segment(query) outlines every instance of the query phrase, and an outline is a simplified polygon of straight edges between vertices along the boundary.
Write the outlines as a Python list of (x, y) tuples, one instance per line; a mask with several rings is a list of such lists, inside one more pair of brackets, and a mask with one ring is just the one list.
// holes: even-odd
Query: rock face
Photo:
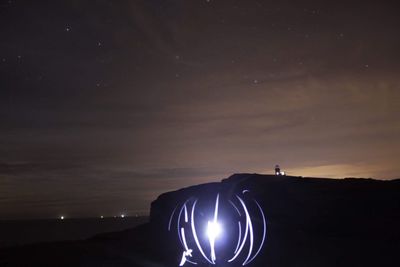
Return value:
[[(160, 195), (151, 205), (151, 223), (153, 228), (160, 230), (159, 235), (168, 237), (167, 227), (170, 216), (175, 207), (191, 197), (214, 197), (219, 192), (229, 195), (239, 193), (245, 190), (250, 190), (255, 198), (260, 202), (267, 218), (267, 241), (260, 254), (252, 264), (258, 266), (400, 266), (400, 259), (397, 255), (400, 249), (400, 180), (386, 181), (380, 181), (369, 179), (344, 179), (340, 180), (252, 174), (235, 174), (219, 183), (212, 183), (194, 186)], [(171, 250), (172, 254), (178, 252)]]
[(252, 174), (235, 174), (219, 183), (211, 183), (194, 186), (163, 194), (152, 203), (150, 223), (123, 232), (102, 234), (88, 240), (72, 242), (61, 242), (0, 250), (0, 266), (158, 266), (178, 266), (182, 252), (168, 228), (169, 218), (175, 207), (191, 197), (214, 198), (219, 193), (228, 196), (240, 193), (244, 190), (249, 190), (262, 207), (267, 219), (267, 237), (266, 242), (259, 255), (249, 266), (290, 267), (296, 266), (313, 267), (361, 266), (363, 267), (400, 266), (400, 180), (380, 181), (369, 179), (343, 179), (339, 180)]

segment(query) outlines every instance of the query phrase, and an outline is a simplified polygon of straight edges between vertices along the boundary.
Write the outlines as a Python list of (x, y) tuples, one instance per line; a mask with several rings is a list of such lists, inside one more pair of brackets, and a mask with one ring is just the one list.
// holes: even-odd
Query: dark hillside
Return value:
[(258, 200), (267, 218), (267, 241), (260, 254), (249, 266), (268, 266), (272, 267), (291, 266), (317, 267), (326, 266), (372, 266), (400, 266), (400, 258), (398, 254), (400, 250), (400, 180), (384, 181), (369, 179), (344, 179), (340, 180), (252, 174), (236, 174), (218, 183), (202, 184), (162, 194), (151, 205), (151, 223), (129, 230), (115, 233), (101, 234), (85, 241), (49, 243), (0, 250), (0, 266), (178, 266), (181, 255), (176, 239), (167, 229), (171, 213), (177, 205), (192, 197), (204, 198), (213, 197), (218, 193), (228, 196), (249, 190), (254, 198)]

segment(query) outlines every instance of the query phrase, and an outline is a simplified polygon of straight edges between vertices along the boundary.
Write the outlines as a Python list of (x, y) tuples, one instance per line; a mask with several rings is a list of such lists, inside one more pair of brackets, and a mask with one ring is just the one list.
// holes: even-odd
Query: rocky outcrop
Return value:
[(103, 234), (84, 241), (48, 243), (0, 250), (0, 266), (127, 266), (177, 266), (182, 253), (167, 228), (170, 215), (176, 206), (191, 197), (202, 198), (213, 198), (219, 193), (228, 196), (240, 193), (244, 190), (249, 190), (262, 207), (267, 218), (267, 237), (265, 245), (259, 255), (249, 266), (290, 267), (297, 266), (314, 267), (361, 266), (365, 267), (400, 266), (400, 258), (398, 254), (400, 250), (400, 180), (382, 181), (367, 179), (340, 179), (340, 180), (252, 174), (236, 174), (218, 183), (211, 183), (193, 186), (160, 195), (151, 205), (151, 222), (136, 228), (116, 233)]
[(245, 190), (250, 190), (255, 198), (259, 201), (263, 208), (267, 218), (267, 241), (260, 255), (254, 263), (261, 266), (400, 266), (397, 253), (400, 248), (400, 180), (384, 181), (369, 179), (331, 179), (251, 174), (236, 174), (218, 183), (211, 183), (194, 186), (160, 195), (151, 205), (151, 222), (154, 228), (160, 231), (160, 236), (168, 236), (166, 228), (171, 213), (176, 206), (192, 196), (205, 198), (214, 197), (218, 192), (226, 195), (239, 193)]

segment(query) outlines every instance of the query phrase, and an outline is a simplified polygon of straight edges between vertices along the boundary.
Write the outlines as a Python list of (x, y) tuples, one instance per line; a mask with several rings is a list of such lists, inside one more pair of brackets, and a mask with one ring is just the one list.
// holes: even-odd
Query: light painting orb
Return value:
[(222, 264), (225, 266), (239, 262), (244, 266), (248, 264), (254, 260), (260, 252), (265, 242), (266, 234), (266, 221), (264, 213), (261, 207), (257, 201), (249, 196), (249, 190), (243, 190), (241, 194), (235, 194), (233, 197), (227, 198), (218, 193), (213, 200), (193, 197), (187, 200), (182, 204), (175, 207), (170, 217), (168, 225), (168, 231), (177, 233), (177, 239), (181, 247), (181, 258), (179, 266), (190, 264), (196, 265), (206, 264), (217, 265)]

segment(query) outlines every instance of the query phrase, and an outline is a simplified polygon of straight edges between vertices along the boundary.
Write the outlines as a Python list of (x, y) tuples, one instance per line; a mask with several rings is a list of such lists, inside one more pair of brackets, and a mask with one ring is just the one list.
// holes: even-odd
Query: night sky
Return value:
[(0, 1), (0, 218), (40, 218), (64, 215), (71, 217), (147, 213), (151, 201), (163, 192), (194, 184), (219, 180), (235, 172), (270, 173), (277, 162), (290, 175), (326, 177), (371, 177), (379, 179), (400, 178), (400, 7), (396, 2), (372, 1), (343, 2), (331, 1), (298, 1), (168, 0), (116, 1), (107, 0), (23, 1)]

